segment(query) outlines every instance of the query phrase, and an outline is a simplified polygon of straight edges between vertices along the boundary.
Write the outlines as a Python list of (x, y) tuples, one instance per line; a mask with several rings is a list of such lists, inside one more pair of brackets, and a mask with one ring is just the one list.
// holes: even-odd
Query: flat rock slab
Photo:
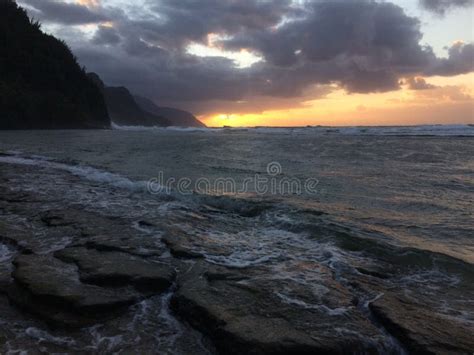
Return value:
[(106, 286), (112, 286), (114, 287), (132, 285), (142, 291), (163, 291), (171, 286), (175, 278), (176, 274), (173, 268), (164, 264), (152, 260), (148, 260), (138, 256), (119, 252), (101, 252), (94, 249), (89, 249), (82, 247), (74, 247), (72, 248), (67, 248), (55, 253), (55, 256), (63, 261), (75, 263), (79, 267), (81, 281)]
[(61, 210), (51, 210), (41, 214), (41, 222), (51, 229), (72, 228), (80, 233), (80, 237), (87, 242), (90, 248), (107, 251), (121, 251), (138, 255), (146, 256), (161, 255), (165, 250), (159, 241), (159, 237), (146, 236), (140, 235), (139, 231), (130, 227), (131, 221), (125, 219), (103, 216), (93, 213), (70, 208)]
[(221, 255), (230, 255), (232, 251), (207, 239), (205, 234), (199, 235), (200, 234), (192, 235), (188, 234), (183, 231), (176, 229), (168, 228), (161, 239), (169, 249), (172, 255), (179, 258), (205, 258), (206, 254)]
[(351, 297), (336, 285), (335, 281), (329, 278), (321, 281), (329, 291), (332, 304), (327, 303), (323, 298), (317, 299), (313, 297), (311, 305), (297, 299), (297, 297), (308, 300), (308, 295), (299, 294), (286, 298), (282, 298), (280, 281), (259, 278), (258, 274), (247, 271), (245, 273), (221, 267), (216, 267), (197, 261), (194, 267), (186, 274), (178, 279), (178, 289), (172, 301), (173, 309), (195, 327), (209, 336), (213, 341), (218, 351), (228, 354), (297, 354), (375, 352), (383, 347), (384, 335), (366, 319), (352, 303)]
[(151, 238), (129, 234), (127, 235), (122, 235), (109, 230), (109, 234), (101, 234), (84, 238), (85, 242), (78, 243), (78, 245), (84, 246), (89, 249), (95, 249), (99, 251), (114, 251), (126, 253), (144, 257), (160, 256), (167, 251), (164, 245), (158, 245), (157, 241)]
[[(26, 309), (43, 317), (52, 322), (63, 323), (72, 325), (86, 323), (88, 319), (93, 318), (98, 314), (106, 314), (135, 303), (141, 296), (131, 288), (110, 289), (82, 283), (79, 278), (77, 267), (50, 256), (30, 255), (21, 255), (14, 260), (15, 269), (12, 275), (16, 283), (9, 289), (9, 297), (11, 301)], [(68, 316), (68, 314), (74, 314), (79, 316)]]
[(472, 354), (474, 350), (474, 329), (466, 323), (444, 315), (433, 312), (433, 309), (429, 309), (415, 303), (400, 295), (389, 294), (387, 293), (375, 301), (370, 304), (370, 308), (374, 314), (385, 327), (408, 348), (409, 352), (424, 354)]

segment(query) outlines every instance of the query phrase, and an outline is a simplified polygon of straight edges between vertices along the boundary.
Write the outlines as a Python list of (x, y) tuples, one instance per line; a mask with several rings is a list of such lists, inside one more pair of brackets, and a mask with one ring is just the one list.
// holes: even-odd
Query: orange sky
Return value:
[(240, 114), (236, 112), (217, 112), (199, 117), (205, 124), (211, 127), (232, 126), (293, 126), (320, 125), (342, 126), (351, 125), (393, 125), (474, 123), (474, 73), (447, 78), (443, 77), (436, 77), (426, 78), (426, 82), (437, 87), (425, 90), (410, 90), (404, 86), (403, 90), (377, 94), (348, 94), (337, 88), (326, 96), (315, 100), (301, 101), (297, 107), (269, 110), (261, 112)]

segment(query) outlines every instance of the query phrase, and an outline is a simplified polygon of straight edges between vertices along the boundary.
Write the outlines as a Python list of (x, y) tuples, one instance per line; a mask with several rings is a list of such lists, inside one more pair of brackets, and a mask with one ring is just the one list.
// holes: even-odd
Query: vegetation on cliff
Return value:
[(52, 36), (42, 32), (40, 24), (29, 18), (25, 10), (17, 5), (14, 0), (0, 0), (0, 129), (15, 129), (106, 128), (110, 126), (110, 121), (103, 97), (99, 89), (87, 76), (66, 44)]

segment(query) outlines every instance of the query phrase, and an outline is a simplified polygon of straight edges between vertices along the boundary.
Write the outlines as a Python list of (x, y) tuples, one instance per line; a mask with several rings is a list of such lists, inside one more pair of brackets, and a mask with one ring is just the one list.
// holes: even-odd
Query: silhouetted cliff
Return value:
[(105, 85), (97, 74), (93, 73), (89, 73), (89, 78), (102, 90), (106, 103), (110, 117), (113, 123), (123, 126), (169, 126), (170, 122), (163, 117), (144, 110), (139, 106), (130, 92), (124, 87), (109, 87)]
[(150, 113), (164, 117), (169, 121), (172, 126), (181, 127), (205, 127), (207, 126), (197, 119), (194, 115), (189, 112), (174, 108), (164, 107), (158, 107), (155, 103), (148, 99), (143, 97), (135, 96), (135, 100), (140, 107), (146, 111), (150, 112)]
[(0, 129), (25, 129), (100, 128), (106, 128), (110, 126), (110, 121), (102, 94), (78, 64), (76, 59), (66, 44), (52, 36), (42, 32), (39, 24), (29, 19), (25, 10), (20, 7), (12, 0), (0, 0)]

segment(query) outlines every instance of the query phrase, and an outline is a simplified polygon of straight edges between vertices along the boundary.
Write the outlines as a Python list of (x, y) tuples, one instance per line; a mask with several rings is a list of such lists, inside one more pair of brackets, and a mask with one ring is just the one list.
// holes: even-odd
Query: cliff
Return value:
[(170, 122), (171, 126), (182, 127), (207, 127), (202, 122), (197, 119), (194, 115), (189, 112), (174, 108), (164, 107), (160, 107), (150, 100), (146, 98), (138, 96), (135, 96), (135, 100), (140, 107), (145, 110), (153, 114), (161, 116), (166, 118)]
[(89, 77), (99, 87), (103, 94), (111, 120), (115, 124), (125, 126), (169, 126), (170, 122), (165, 118), (142, 109), (137, 103), (132, 95), (126, 87), (109, 87), (104, 84), (98, 75), (90, 72)]
[(87, 76), (66, 44), (52, 36), (42, 32), (39, 24), (29, 19), (25, 10), (20, 7), (12, 0), (0, 0), (0, 129), (60, 129), (83, 128), (107, 128), (111, 125), (103, 96), (98, 88)]

